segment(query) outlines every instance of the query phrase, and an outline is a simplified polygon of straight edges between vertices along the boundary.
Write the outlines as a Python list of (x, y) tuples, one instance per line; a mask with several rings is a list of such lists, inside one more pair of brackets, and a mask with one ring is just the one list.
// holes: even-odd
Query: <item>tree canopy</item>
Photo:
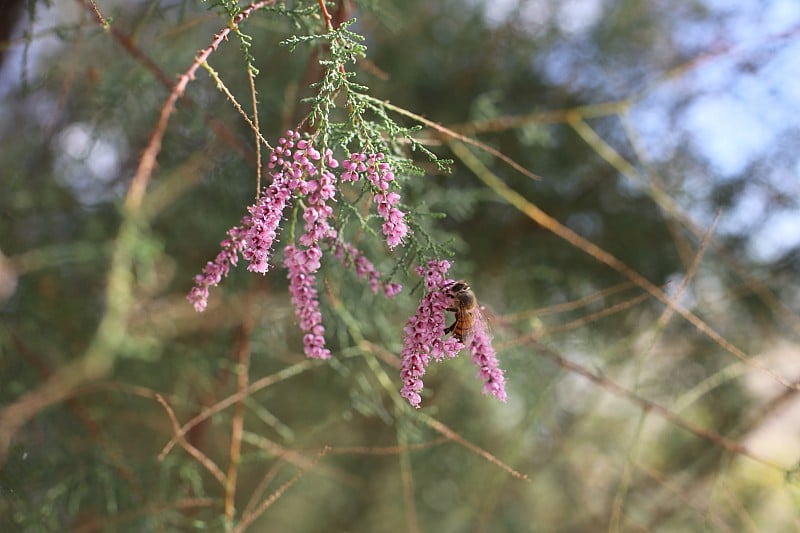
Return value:
[(798, 527), (800, 276), (800, 153), (798, 141), (800, 10), (792, 0), (659, 2), (651, 0), (493, 1), (196, 1), (174, 0), (45, 2), (8, 2), (2, 47), (0, 121), (0, 529), (12, 531), (586, 531), (789, 530)]

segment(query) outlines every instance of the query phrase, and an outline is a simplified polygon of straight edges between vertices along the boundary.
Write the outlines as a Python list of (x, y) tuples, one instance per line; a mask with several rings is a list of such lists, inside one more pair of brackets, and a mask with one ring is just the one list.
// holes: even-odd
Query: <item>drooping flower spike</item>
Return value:
[(357, 181), (363, 176), (373, 185), (373, 201), (377, 206), (377, 212), (385, 221), (382, 227), (383, 234), (386, 236), (388, 247), (393, 248), (401, 244), (408, 233), (408, 227), (405, 220), (405, 213), (396, 207), (401, 197), (398, 193), (389, 191), (390, 184), (394, 179), (394, 175), (389, 164), (384, 161), (385, 155), (381, 153), (367, 155), (363, 153), (351, 154), (349, 159), (344, 161), (342, 165), (346, 170), (342, 174), (341, 181)]
[[(364, 172), (375, 190), (374, 198), (379, 214), (385, 219), (383, 230), (390, 249), (400, 244), (408, 232), (404, 214), (394, 206), (401, 200), (399, 194), (387, 190), (394, 177), (382, 154), (353, 153), (343, 166), (341, 180), (337, 180), (334, 170), (341, 166), (329, 148), (320, 153), (309, 141), (302, 139), (298, 132), (289, 130), (279, 139), (268, 160), (268, 173), (272, 180), (239, 224), (229, 230), (218, 254), (194, 279), (195, 284), (187, 296), (197, 312), (203, 312), (207, 307), (210, 287), (218, 285), (237, 263), (240, 255), (247, 261), (249, 271), (264, 274), (268, 271), (286, 209), (295, 201), (303, 205), (304, 230), (296, 245), (290, 243), (284, 250), (284, 262), (289, 280), (289, 290), (300, 328), (304, 331), (304, 350), (307, 357), (327, 359), (331, 354), (325, 346), (324, 329), (316, 285), (316, 274), (320, 267), (324, 249), (330, 250), (340, 259), (350, 256), (355, 263), (357, 275), (367, 280), (375, 293), (381, 288), (386, 296), (393, 297), (401, 291), (401, 284), (385, 282), (369, 260), (353, 246), (338, 240), (332, 204), (336, 199), (339, 182), (357, 181), (359, 172)], [(356, 164), (365, 161), (369, 164)]]
[(402, 285), (392, 282), (383, 282), (384, 276), (376, 270), (373, 264), (363, 253), (350, 243), (344, 242), (338, 242), (334, 249), (334, 255), (347, 267), (355, 266), (355, 270), (358, 277), (362, 279), (366, 279), (373, 293), (377, 294), (382, 290), (386, 296), (391, 298), (398, 294), (402, 288)]
[[(423, 277), (427, 293), (423, 298), (415, 314), (408, 321), (404, 330), (404, 340), (401, 355), (401, 378), (402, 382), (401, 395), (408, 400), (411, 405), (418, 408), (421, 402), (422, 379), (431, 360), (440, 361), (447, 357), (455, 357), (465, 347), (454, 335), (443, 339), (446, 326), (446, 311), (452, 304), (446, 290), (454, 284), (454, 280), (445, 277), (450, 267), (449, 261), (429, 261), (426, 267), (420, 267), (417, 272)], [(468, 347), (472, 355), (472, 361), (478, 368), (479, 375), (484, 381), (484, 393), (492, 395), (502, 401), (506, 401), (505, 379), (491, 344), (491, 339), (485, 322), (479, 316), (475, 323), (473, 336), (468, 341)]]

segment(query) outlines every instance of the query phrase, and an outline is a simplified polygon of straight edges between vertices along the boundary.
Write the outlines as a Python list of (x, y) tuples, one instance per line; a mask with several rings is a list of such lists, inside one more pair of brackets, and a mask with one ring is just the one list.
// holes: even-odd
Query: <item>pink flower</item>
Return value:
[(423, 297), (415, 315), (409, 319), (404, 329), (401, 370), (402, 387), (401, 394), (413, 406), (418, 408), (421, 401), (420, 391), (424, 388), (422, 378), (431, 359), (441, 360), (447, 357), (455, 357), (464, 346), (456, 338), (450, 337), (443, 341), (442, 336), (445, 329), (445, 310), (451, 303), (442, 289), (454, 280), (444, 278), (451, 265), (446, 261), (429, 261), (426, 269), (421, 266), (417, 272), (425, 277), (425, 283), (428, 293)]
[[(197, 312), (206, 310), (210, 287), (218, 285), (242, 256), (248, 263), (248, 271), (265, 274), (270, 268), (270, 260), (287, 207), (293, 199), (302, 205), (304, 230), (296, 245), (286, 246), (284, 263), (288, 271), (290, 295), (300, 327), (305, 332), (303, 340), (305, 353), (309, 357), (327, 359), (332, 354), (325, 346), (325, 333), (316, 286), (316, 274), (320, 267), (323, 243), (332, 246), (337, 257), (354, 264), (358, 277), (367, 280), (374, 293), (382, 291), (389, 297), (395, 296), (403, 288), (400, 284), (386, 282), (370, 261), (352, 245), (336, 243), (339, 236), (335, 227), (332, 203), (336, 201), (338, 182), (333, 170), (341, 166), (329, 148), (321, 152), (294, 130), (279, 139), (267, 162), (268, 173), (272, 180), (239, 223), (228, 231), (228, 238), (221, 243), (221, 250), (194, 279), (194, 285), (187, 296)], [(390, 248), (399, 245), (408, 233), (405, 215), (398, 207), (400, 194), (388, 191), (394, 176), (383, 154), (354, 153), (342, 163), (341, 182), (357, 181), (362, 177), (369, 181), (378, 213), (384, 220), (382, 229)], [(453, 351), (453, 340), (443, 341), (439, 338), (430, 352), (435, 357), (444, 357), (443, 350)], [(429, 298), (431, 302), (439, 297), (434, 295)], [(439, 309), (436, 316), (445, 316)]]
[(402, 289), (402, 285), (394, 282), (389, 282), (384, 287), (384, 291), (386, 295), (391, 298), (397, 295)]
[(360, 174), (367, 170), (364, 162), (367, 158), (366, 154), (362, 153), (352, 153), (350, 158), (342, 162), (342, 166), (345, 170), (341, 175), (341, 181), (346, 182), (350, 181), (355, 182), (360, 178)]
[(399, 202), (401, 196), (395, 192), (389, 192), (390, 184), (394, 179), (394, 175), (389, 164), (383, 161), (385, 157), (383, 153), (366, 154), (362, 153), (354, 153), (341, 164), (345, 170), (341, 176), (341, 182), (358, 181), (363, 174), (373, 187), (373, 201), (376, 205), (377, 212), (384, 220), (382, 231), (389, 247), (393, 248), (401, 244), (408, 233), (408, 227), (405, 221), (405, 213), (395, 207)]
[[(273, 181), (263, 192), (254, 205), (247, 207), (248, 215), (244, 216), (240, 225), (228, 231), (229, 238), (221, 242), (221, 250), (214, 261), (208, 262), (201, 273), (194, 278), (195, 285), (186, 297), (199, 313), (206, 309), (210, 286), (216, 286), (228, 274), (230, 267), (237, 265), (239, 253), (249, 262), (247, 270), (263, 274), (268, 271), (271, 252), (278, 233), (283, 214), (293, 193), (302, 197), (308, 194), (311, 182), (316, 185), (316, 181), (308, 181), (303, 177), (317, 175), (317, 169), (313, 162), (320, 159), (321, 155), (306, 140), (300, 140), (300, 134), (291, 130), (286, 132), (286, 137), (280, 138), (269, 159), (268, 166)], [(316, 234), (329, 235), (333, 233), (326, 220), (315, 226)], [(320, 180), (327, 184), (331, 178), (323, 176)], [(331, 211), (323, 209), (326, 219)], [(330, 187), (326, 193), (333, 197)], [(332, 159), (332, 154), (326, 153), (327, 158)]]
[(405, 222), (405, 214), (394, 206), (400, 201), (400, 195), (389, 191), (389, 185), (394, 179), (394, 175), (389, 164), (383, 161), (384, 153), (370, 154), (367, 159), (366, 177), (378, 190), (373, 197), (373, 202), (377, 204), (377, 211), (384, 218), (385, 222), (382, 227), (383, 234), (386, 236), (388, 247), (393, 248), (401, 244), (408, 232), (408, 228)]
[(218, 285), (224, 277), (228, 275), (231, 266), (235, 266), (238, 262), (238, 254), (242, 252), (245, 246), (244, 231), (241, 227), (236, 226), (227, 231), (229, 238), (220, 242), (221, 250), (213, 261), (209, 261), (204, 268), (202, 273), (195, 276), (194, 280), (195, 284), (187, 296), (196, 311), (201, 312), (206, 310), (210, 287)]
[(408, 228), (403, 218), (405, 214), (398, 210), (393, 208), (389, 218), (382, 226), (382, 231), (386, 237), (388, 246), (392, 248), (402, 244), (404, 238), (408, 232)]
[(352, 244), (344, 242), (336, 242), (334, 249), (334, 256), (344, 263), (345, 266), (349, 268), (355, 263), (355, 269), (358, 277), (367, 280), (372, 291), (377, 294), (381, 289), (387, 297), (393, 297), (399, 293), (402, 289), (402, 285), (397, 283), (385, 283), (382, 281), (383, 275), (376, 270), (374, 266), (365, 255)]
[[(404, 330), (401, 370), (402, 387), (401, 394), (412, 406), (419, 408), (421, 402), (422, 378), (431, 359), (440, 361), (447, 357), (456, 357), (464, 345), (453, 336), (441, 340), (445, 327), (445, 310), (453, 304), (445, 291), (454, 281), (445, 277), (450, 265), (447, 261), (428, 261), (427, 268), (419, 267), (418, 274), (423, 275), (427, 292), (419, 306), (415, 315), (410, 318)], [(484, 393), (492, 395), (502, 401), (506, 401), (505, 376), (499, 366), (487, 327), (479, 313), (474, 324), (474, 333), (468, 344), (473, 363), (478, 367), (479, 375), (484, 381)]]
[(304, 339), (304, 351), (307, 357), (321, 359), (328, 359), (331, 355), (330, 351), (325, 347), (325, 331), (319, 306), (318, 293), (316, 287), (316, 272), (320, 267), (320, 259), (323, 253), (317, 245), (304, 250), (289, 244), (284, 250), (284, 263), (288, 271), (289, 289), (292, 303), (301, 329), (306, 332)]
[(483, 392), (493, 396), (502, 401), (506, 401), (507, 397), (505, 386), (505, 378), (503, 370), (499, 368), (499, 363), (496, 357), (495, 351), (491, 345), (491, 338), (484, 320), (479, 316), (475, 323), (474, 335), (469, 345), (472, 360), (478, 369), (479, 376), (484, 380)]
[(305, 222), (305, 232), (300, 238), (300, 243), (306, 246), (311, 246), (325, 239), (336, 239), (337, 232), (328, 221), (333, 216), (333, 208), (327, 204), (327, 200), (334, 200), (335, 194), (335, 177), (329, 170), (325, 169), (320, 173), (320, 177), (316, 180), (310, 180), (307, 184), (307, 199), (308, 205), (305, 209), (303, 215)]
[(252, 272), (266, 273), (269, 267), (268, 261), (272, 246), (277, 237), (278, 228), (283, 216), (283, 212), (291, 196), (291, 192), (284, 174), (279, 172), (273, 172), (273, 182), (265, 191), (254, 205), (248, 208), (250, 215), (243, 219), (245, 247), (242, 254), (245, 259), (249, 261), (248, 270)]

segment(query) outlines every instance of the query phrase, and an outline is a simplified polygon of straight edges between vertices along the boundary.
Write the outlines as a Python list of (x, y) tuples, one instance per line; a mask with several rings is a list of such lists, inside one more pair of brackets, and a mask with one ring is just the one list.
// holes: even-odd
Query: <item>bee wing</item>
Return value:
[(475, 328), (481, 328), (486, 331), (488, 336), (492, 337), (494, 332), (493, 323), (498, 315), (489, 307), (479, 304), (475, 311)]

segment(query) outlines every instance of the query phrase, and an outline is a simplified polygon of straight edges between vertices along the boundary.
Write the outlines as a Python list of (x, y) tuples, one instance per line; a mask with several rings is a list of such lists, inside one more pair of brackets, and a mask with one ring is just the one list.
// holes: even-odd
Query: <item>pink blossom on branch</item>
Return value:
[(320, 177), (315, 180), (308, 180), (306, 185), (308, 205), (304, 208), (303, 217), (305, 224), (305, 232), (299, 239), (300, 243), (306, 246), (311, 246), (321, 241), (336, 238), (337, 232), (331, 225), (329, 221), (333, 214), (333, 208), (328, 204), (329, 200), (334, 200), (336, 178), (329, 170), (325, 169), (320, 173)]
[[(400, 284), (384, 282), (370, 261), (350, 244), (346, 255), (340, 245), (331, 203), (336, 201), (338, 182), (333, 170), (341, 166), (329, 148), (320, 153), (308, 140), (303, 140), (298, 132), (289, 130), (277, 143), (269, 157), (267, 166), (272, 182), (248, 209), (240, 224), (228, 230), (228, 238), (221, 243), (221, 250), (194, 279), (195, 284), (187, 296), (197, 312), (206, 310), (210, 287), (218, 285), (242, 255), (248, 262), (248, 271), (264, 274), (270, 269), (270, 260), (286, 209), (293, 200), (303, 207), (304, 232), (298, 239), (298, 245), (289, 244), (284, 251), (284, 264), (288, 271), (290, 295), (300, 327), (304, 332), (304, 351), (308, 357), (327, 359), (332, 354), (325, 346), (325, 334), (316, 286), (316, 274), (320, 267), (323, 245), (332, 249), (335, 256), (351, 255), (359, 277), (367, 279), (374, 292), (380, 289), (390, 298), (401, 290)], [(384, 219), (383, 232), (390, 247), (400, 245), (408, 232), (404, 214), (396, 206), (400, 200), (399, 194), (389, 191), (389, 184), (394, 178), (391, 168), (383, 160), (383, 154), (357, 153), (342, 163), (341, 182), (357, 181), (363, 174), (373, 187), (373, 200), (380, 216)]]
[(371, 261), (359, 250), (352, 244), (345, 242), (337, 242), (334, 247), (334, 256), (341, 261), (346, 267), (350, 268), (354, 263), (357, 276), (368, 281), (370, 287), (373, 293), (377, 294), (382, 290), (387, 297), (393, 297), (399, 293), (402, 289), (402, 285), (397, 283), (386, 283), (382, 281), (382, 274), (376, 270)]
[(394, 175), (389, 164), (383, 161), (385, 157), (383, 153), (366, 154), (362, 153), (354, 153), (341, 164), (345, 170), (340, 178), (344, 182), (350, 181), (356, 182), (364, 175), (374, 188), (373, 201), (377, 206), (377, 212), (384, 220), (382, 231), (389, 247), (393, 248), (401, 244), (408, 233), (408, 228), (405, 218), (405, 213), (396, 207), (401, 197), (395, 192), (389, 192), (390, 184), (394, 179)]
[[(442, 339), (446, 326), (445, 311), (453, 305), (451, 299), (445, 292), (455, 281), (445, 277), (450, 265), (447, 261), (429, 261), (426, 268), (420, 267), (417, 272), (423, 276), (427, 293), (423, 298), (415, 315), (410, 318), (404, 330), (404, 339), (402, 352), (401, 375), (402, 383), (401, 396), (407, 399), (413, 407), (419, 408), (421, 402), (422, 378), (431, 359), (440, 361), (447, 357), (456, 357), (464, 345), (453, 336)], [(506, 401), (505, 378), (491, 344), (491, 339), (485, 322), (478, 312), (474, 326), (474, 333), (468, 345), (474, 364), (478, 367), (479, 375), (484, 381), (484, 393), (492, 395), (502, 401)]]
[(291, 300), (301, 329), (306, 332), (304, 339), (304, 352), (309, 358), (328, 359), (332, 353), (325, 347), (325, 331), (319, 306), (318, 293), (316, 287), (316, 272), (320, 267), (321, 249), (316, 245), (304, 250), (289, 244), (284, 250), (284, 264), (287, 268)]
[(491, 344), (491, 338), (486, 324), (480, 315), (474, 324), (474, 335), (470, 342), (469, 347), (472, 361), (478, 369), (478, 375), (484, 380), (483, 394), (491, 395), (499, 400), (505, 402), (507, 398), (505, 387), (505, 378), (503, 370), (499, 368), (499, 362), (497, 359), (495, 351)]
[(418, 267), (418, 273), (423, 276), (427, 292), (419, 305), (415, 314), (408, 321), (404, 329), (403, 347), (401, 354), (401, 377), (402, 383), (401, 396), (407, 399), (411, 405), (418, 408), (421, 402), (420, 392), (423, 387), (422, 378), (431, 359), (440, 360), (446, 357), (455, 357), (464, 346), (454, 336), (442, 341), (442, 336), (446, 327), (445, 309), (450, 306), (450, 300), (445, 294), (443, 289), (454, 280), (444, 278), (450, 266), (448, 261), (429, 261), (427, 267)]
[(195, 284), (187, 297), (197, 312), (206, 310), (210, 287), (218, 285), (224, 277), (228, 275), (231, 266), (235, 266), (238, 262), (238, 254), (244, 250), (245, 244), (243, 227), (235, 226), (228, 231), (229, 238), (220, 242), (221, 250), (213, 261), (209, 261), (204, 268), (202, 273), (194, 277)]
[(320, 154), (304, 141), (299, 141), (299, 133), (289, 130), (284, 137), (280, 138), (269, 159), (268, 167), (273, 180), (254, 204), (248, 207), (248, 215), (244, 216), (240, 225), (232, 227), (228, 232), (228, 238), (220, 243), (222, 249), (214, 260), (207, 263), (202, 273), (194, 277), (195, 284), (187, 298), (198, 312), (204, 311), (207, 306), (210, 287), (218, 285), (223, 278), (228, 275), (230, 267), (237, 265), (239, 253), (249, 262), (248, 271), (265, 274), (270, 266), (268, 262), (273, 244), (276, 240), (283, 213), (293, 193), (305, 189), (304, 174), (313, 175), (318, 171), (311, 160), (320, 159)]
[(292, 193), (288, 184), (288, 180), (283, 173), (275, 172), (273, 176), (273, 182), (259, 198), (255, 205), (248, 207), (250, 215), (243, 218), (245, 246), (242, 255), (249, 262), (248, 271), (265, 274), (269, 268), (269, 258), (273, 244), (277, 238), (278, 229), (285, 209)]

